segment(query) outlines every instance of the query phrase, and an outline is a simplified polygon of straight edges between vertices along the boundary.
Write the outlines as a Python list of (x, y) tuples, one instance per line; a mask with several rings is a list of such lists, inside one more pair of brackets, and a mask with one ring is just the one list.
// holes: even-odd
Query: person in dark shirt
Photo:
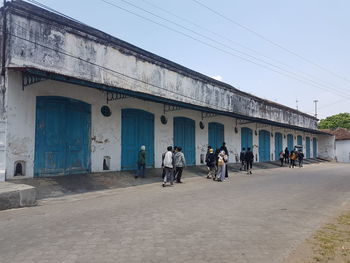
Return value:
[(247, 174), (252, 174), (251, 168), (252, 170), (252, 165), (254, 158), (254, 156), (252, 152), (251, 151), (250, 146), (249, 148), (248, 146), (247, 151), (245, 154), (245, 159), (247, 170)]
[(298, 154), (298, 157), (299, 167), (303, 167), (303, 162), (304, 156), (303, 152), (300, 151)]
[(245, 152), (246, 154), (245, 148), (242, 148), (242, 151), (240, 153), (240, 159), (241, 165), (240, 170), (246, 170), (245, 157)]
[(288, 149), (288, 147), (286, 147), (284, 153), (284, 158), (285, 164), (289, 163), (289, 159), (290, 153)]
[(211, 147), (209, 150), (209, 152), (206, 157), (206, 162), (209, 172), (207, 177), (208, 179), (215, 178), (216, 166), (216, 158), (215, 156), (214, 151)]

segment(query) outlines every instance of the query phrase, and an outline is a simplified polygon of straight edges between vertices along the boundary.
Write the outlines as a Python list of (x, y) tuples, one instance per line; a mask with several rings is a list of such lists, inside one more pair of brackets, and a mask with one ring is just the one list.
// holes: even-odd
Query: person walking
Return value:
[(300, 169), (302, 166), (303, 168), (303, 163), (304, 155), (302, 151), (301, 150), (298, 154), (298, 159)]
[(209, 152), (206, 157), (206, 163), (209, 171), (207, 177), (207, 179), (215, 178), (215, 173), (216, 169), (215, 164), (216, 166), (214, 150), (212, 148), (208, 150), (210, 151)]
[(174, 157), (176, 152), (178, 148), (177, 146), (174, 146), (172, 150), (173, 156), (173, 167), (172, 171), (173, 181), (176, 181), (176, 175), (177, 177), (176, 172), (175, 159)]
[(183, 169), (186, 165), (186, 163), (184, 155), (182, 151), (182, 147), (177, 147), (176, 152), (175, 150), (174, 161), (175, 166), (176, 172), (175, 170), (176, 178), (176, 182), (178, 183), (182, 183), (181, 179), (182, 175)]
[(290, 168), (294, 168), (295, 166), (295, 160), (297, 159), (297, 155), (295, 151), (293, 150), (292, 150), (289, 157), (290, 161), (290, 165), (289, 166)]
[(216, 149), (215, 154), (214, 152), (215, 162), (215, 177), (214, 175), (213, 180), (216, 180), (218, 172), (219, 167), (218, 166), (218, 162), (220, 151), (220, 149)]
[(224, 141), (221, 147), (220, 146), (220, 151), (224, 151), (226, 156), (225, 161), (225, 178), (228, 178), (228, 167), (227, 163), (229, 158), (229, 153), (225, 143)]
[(247, 174), (252, 174), (252, 170), (251, 172), (253, 162), (254, 160), (254, 155), (251, 150), (249, 146), (247, 149), (247, 152), (245, 154), (245, 159)]
[(173, 186), (173, 157), (172, 146), (168, 146), (167, 148), (167, 152), (165, 154), (163, 164), (164, 162), (165, 175), (163, 181), (163, 185), (161, 186), (165, 187), (167, 182), (169, 181), (171, 186), (172, 184)]
[(165, 175), (166, 173), (164, 165), (164, 160), (166, 152), (162, 153), (162, 161), (161, 165), (162, 171), (162, 179), (164, 180)]
[(245, 149), (243, 146), (241, 153), (240, 151), (240, 159), (241, 165), (240, 170), (243, 171), (241, 170), (246, 170), (245, 157), (245, 152), (246, 154)]
[(287, 164), (288, 163), (289, 165), (289, 159), (290, 153), (288, 149), (288, 147), (286, 147), (284, 153), (285, 164)]
[(216, 175), (218, 183), (219, 182), (223, 182), (225, 179), (226, 162), (227, 156), (225, 153), (225, 151), (220, 151), (219, 155), (218, 156), (217, 163), (218, 167), (217, 176)]
[(281, 165), (282, 168), (284, 161), (284, 157), (285, 155), (282, 150), (279, 154), (279, 158)]
[(146, 177), (145, 176), (146, 157), (146, 147), (143, 145), (142, 144), (138, 153), (138, 158), (137, 165), (138, 167), (137, 172), (135, 176), (135, 180), (136, 179), (140, 176), (142, 178)]

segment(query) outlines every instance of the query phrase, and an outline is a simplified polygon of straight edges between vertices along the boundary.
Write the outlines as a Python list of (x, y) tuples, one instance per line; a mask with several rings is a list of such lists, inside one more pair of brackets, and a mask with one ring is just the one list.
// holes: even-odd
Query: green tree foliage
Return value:
[(340, 114), (333, 115), (326, 118), (320, 120), (319, 127), (321, 129), (327, 129), (338, 128), (338, 127), (342, 128), (346, 128), (350, 130), (350, 113), (338, 113)]

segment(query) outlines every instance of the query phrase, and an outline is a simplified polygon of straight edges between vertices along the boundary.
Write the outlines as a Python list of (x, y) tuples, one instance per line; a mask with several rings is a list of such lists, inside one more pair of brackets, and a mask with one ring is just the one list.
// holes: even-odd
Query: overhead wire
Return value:
[[(167, 29), (183, 35), (203, 44), (221, 51), (236, 57), (264, 68), (266, 68), (280, 74), (296, 80), (305, 84), (314, 86), (314, 87), (333, 92), (337, 92), (339, 96), (347, 96), (350, 100), (350, 95), (344, 92), (317, 82), (299, 75), (294, 72), (284, 69), (271, 63), (255, 57), (251, 55), (233, 48), (212, 38), (208, 37), (204, 35), (168, 19), (162, 17), (136, 5), (125, 0), (118, 0), (125, 3), (145, 12), (165, 21), (173, 24), (179, 27), (197, 35), (201, 37), (209, 40), (215, 43), (223, 46), (242, 55), (235, 54), (231, 52), (199, 39), (188, 34), (163, 24), (129, 10), (114, 3), (106, 0), (100, 0), (100, 1), (134, 15), (163, 27), (167, 28)], [(241, 56), (241, 55), (249, 57), (249, 59)], [(251, 60), (253, 59), (262, 63), (256, 62)], [(267, 64), (265, 65), (261, 64), (261, 63)], [(265, 67), (267, 65), (270, 67)], [(269, 68), (271, 67), (276, 69)]]
[(349, 83), (350, 83), (350, 80), (344, 77), (339, 74), (332, 71), (320, 65), (301, 55), (300, 55), (293, 51), (283, 46), (259, 33), (248, 27), (230, 18), (210, 7), (198, 0), (191, 0), (194, 2), (210, 11), (215, 14), (221, 17), (235, 25), (253, 34), (274, 46), (275, 46), (284, 51), (297, 57), (305, 62), (306, 62), (320, 69)]
[[(158, 25), (165, 27), (173, 31), (176, 29), (171, 28), (145, 17), (141, 16), (140, 15), (130, 11), (130, 10), (125, 9), (118, 6), (118, 8), (137, 16), (147, 20)], [(180, 31), (176, 31), (176, 32), (191, 38), (202, 43), (203, 44), (208, 45), (207, 43), (203, 43), (203, 41), (199, 40), (196, 39)], [(41, 7), (52, 10), (56, 13), (58, 14), (62, 14), (42, 4), (40, 4)], [(269, 68), (265, 67), (266, 68), (273, 71), (283, 75), (285, 74), (282, 73)], [(223, 52), (227, 53), (227, 51), (220, 49), (216, 47), (212, 46), (212, 47), (217, 49)], [(34, 0), (27, 0), (30, 2), (36, 3), (34, 2), (40, 3)], [(73, 20), (81, 24), (84, 24), (79, 21), (74, 19)], [(264, 66), (262, 65), (257, 64), (259, 63), (250, 62), (255, 64), (261, 66)], [(247, 59), (240, 57), (239, 58), (247, 61)], [(72, 19), (71, 17), (65, 16), (66, 17), (70, 19)], [(203, 103), (208, 103), (206, 102), (200, 101)], [(239, 56), (235, 55), (233, 55), (237, 57)], [(309, 84), (309, 85), (311, 84), (307, 83), (305, 84)], [(301, 81), (298, 79), (297, 79), (297, 80)], [(107, 1), (102, 1), (105, 2)], [(150, 84), (149, 82), (148, 85)], [(124, 2), (126, 2), (125, 0)], [(86, 62), (88, 62), (87, 60)]]
[[(254, 53), (259, 56), (263, 57), (281, 65), (282, 65), (295, 71), (295, 70), (301, 75), (307, 76), (308, 77), (312, 79), (317, 79), (317, 81), (323, 83), (328, 86), (334, 84), (330, 84), (330, 83), (323, 80), (320, 80), (316, 77), (308, 73), (298, 70), (284, 62), (266, 55), (254, 49), (244, 45), (236, 41), (234, 41), (230, 38), (207, 28), (184, 17), (178, 15), (164, 8), (158, 6), (151, 2), (147, 0), (140, 0), (151, 6), (163, 12), (179, 19), (186, 22), (191, 25), (202, 30), (214, 35), (235, 45), (250, 51)], [(334, 89), (341, 91), (349, 92), (349, 90), (334, 87)]]
[(80, 21), (64, 14), (56, 10), (49, 7), (50, 6), (45, 5), (38, 1), (34, 0), (25, 0), (25, 1), (32, 3), (49, 11), (66, 18), (73, 21), (84, 25), (87, 26), (87, 25)]
[[(9, 35), (27, 42), (32, 44), (38, 46), (48, 49), (60, 54), (70, 57), (97, 67), (105, 71), (108, 71), (112, 73), (112, 75), (126, 78), (127, 79), (135, 81), (146, 85), (154, 87), (179, 96), (188, 98), (195, 101), (208, 105), (213, 106), (213, 109), (218, 108), (225, 111), (231, 110), (231, 109), (217, 105), (211, 104), (206, 101), (199, 100), (191, 96), (176, 92), (176, 91), (165, 88), (148, 82), (128, 75), (124, 73), (118, 71), (98, 64), (74, 55), (65, 50), (61, 49), (53, 48), (48, 46), (17, 35), (10, 32), (5, 33)], [(27, 30), (27, 33), (33, 33), (31, 32)]]

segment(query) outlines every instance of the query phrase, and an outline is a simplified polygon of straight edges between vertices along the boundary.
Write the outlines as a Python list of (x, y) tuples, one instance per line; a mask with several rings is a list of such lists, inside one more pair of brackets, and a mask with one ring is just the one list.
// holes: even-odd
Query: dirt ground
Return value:
[(296, 250), (291, 254), (289, 256), (284, 263), (309, 263), (318, 262), (322, 263), (326, 262), (333, 263), (335, 262), (340, 263), (350, 263), (350, 209), (347, 209), (346, 211), (336, 217), (317, 231), (314, 235), (298, 246)]

